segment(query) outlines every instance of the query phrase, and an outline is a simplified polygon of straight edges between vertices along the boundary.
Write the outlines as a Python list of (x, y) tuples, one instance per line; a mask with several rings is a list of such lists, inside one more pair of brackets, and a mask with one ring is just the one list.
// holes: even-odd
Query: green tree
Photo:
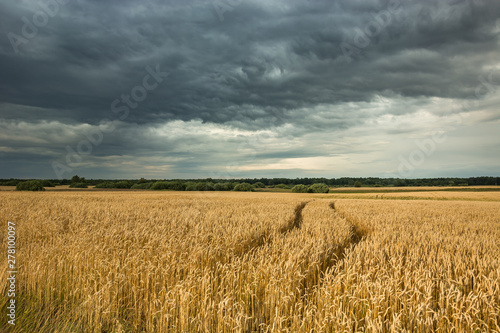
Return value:
[(309, 187), (305, 185), (301, 184), (297, 184), (299, 185), (295, 185), (292, 189), (292, 192), (295, 193), (308, 193), (309, 189)]
[(151, 183), (139, 183), (135, 184), (130, 188), (133, 189), (150, 189), (152, 184), (154, 183), (149, 182)]
[(49, 180), (42, 180), (42, 183), (44, 187), (55, 187), (55, 185)]
[(82, 182), (77, 182), (79, 183), (71, 183), (69, 187), (72, 188), (88, 188), (88, 185), (87, 184)]
[(186, 189), (186, 185), (183, 182), (179, 181), (169, 181), (171, 182), (167, 182), (167, 188), (171, 190), (178, 191), (183, 191)]
[(213, 183), (209, 182), (199, 182), (197, 183), (196, 184), (196, 190), (199, 191), (212, 191), (214, 190), (214, 186)]
[(168, 189), (168, 183), (166, 182), (160, 181), (156, 181), (158, 182), (153, 183), (150, 188), (153, 190), (164, 190)]
[(234, 187), (234, 191), (253, 191), (254, 189), (254, 188), (251, 184), (247, 183), (244, 182), (239, 184)]
[(97, 188), (114, 188), (114, 183), (109, 181), (105, 182), (99, 183), (94, 187)]
[(233, 190), (234, 186), (235, 186), (234, 184), (229, 182), (224, 182), (226, 183), (218, 183), (214, 184), (214, 190), (217, 191), (229, 191)]
[(121, 189), (130, 189), (133, 184), (129, 181), (120, 181), (115, 183), (114, 184), (114, 188)]
[(21, 182), (17, 184), (16, 189), (16, 190), (27, 191), (45, 191), (42, 181), (38, 180), (31, 180), (29, 181)]
[(406, 181), (404, 179), (400, 180), (402, 179), (397, 179), (394, 184), (394, 186), (400, 187), (405, 186), (407, 186)]
[(309, 187), (309, 191), (313, 193), (328, 193), (329, 191), (329, 189), (328, 185), (321, 183), (315, 183)]
[(362, 186), (361, 182), (357, 181), (354, 182), (354, 187), (361, 187)]

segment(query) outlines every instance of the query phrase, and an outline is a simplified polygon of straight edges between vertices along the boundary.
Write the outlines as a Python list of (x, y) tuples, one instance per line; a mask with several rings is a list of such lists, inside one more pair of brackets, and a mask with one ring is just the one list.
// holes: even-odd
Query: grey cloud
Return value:
[[(374, 94), (389, 89), (406, 96), (434, 96), (467, 97), (472, 93), (457, 85), (473, 87), (479, 69), (466, 61), (454, 58), (452, 53), (482, 51), (481, 62), (486, 55), (498, 52), (497, 36), (490, 33), (499, 8), (498, 3), (492, 1), (471, 8), (459, 4), (443, 9), (427, 21), (438, 2), (426, 2), (422, 5), (403, 1), (391, 24), (363, 51), (363, 58), (350, 64), (344, 64), (339, 44), (348, 39), (354, 28), (362, 28), (373, 19), (370, 14), (388, 7), (386, 3), (314, 2), (307, 4), (292, 3), (286, 10), (271, 6), (261, 7), (256, 3), (245, 3), (225, 14), (228, 18), (222, 23), (215, 19), (210, 7), (190, 2), (184, 6), (178, 4), (147, 2), (143, 5), (135, 5), (131, 2), (91, 3), (81, 1), (69, 4), (42, 30), (47, 41), (43, 54), (30, 54), (28, 43), (25, 56), (20, 57), (4, 50), (1, 61), (4, 76), (1, 85), (11, 91), (1, 97), (6, 101), (50, 108), (69, 108), (82, 120), (95, 122), (109, 111), (109, 102), (135, 85), (143, 74), (145, 66), (159, 63), (173, 74), (129, 120), (136, 122), (154, 122), (157, 118), (189, 120), (201, 116), (205, 121), (224, 122), (240, 117), (253, 121), (256, 116), (232, 110), (235, 105), (252, 105), (265, 111), (265, 115), (277, 116), (290, 109), (313, 106), (319, 103), (338, 104), (344, 102), (370, 100)], [(294, 121), (285, 117), (282, 121)]]
[[(211, 159), (192, 148), (211, 142), (211, 155), (230, 160), (226, 154), (242, 142), (233, 139), (207, 135), (188, 135), (183, 138), (169, 138), (163, 151), (161, 138), (148, 135), (148, 130), (175, 121), (199, 121), (203, 124), (220, 124), (235, 129), (254, 131), (265, 129), (275, 130), (280, 141), (313, 140), (307, 133), (339, 133), (374, 124), (385, 114), (398, 116), (416, 113), (433, 99), (448, 99), (455, 104), (477, 99), (478, 77), (486, 77), (498, 63), (499, 46), (498, 15), (500, 3), (495, 0), (446, 2), (435, 0), (413, 2), (402, 0), (386, 26), (348, 63), (340, 46), (344, 42), (352, 43), (357, 33), (376, 21), (374, 15), (390, 8), (390, 1), (245, 1), (226, 12), (221, 23), (211, 1), (93, 1), (77, 0), (64, 5), (28, 43), (19, 46), (21, 54), (15, 53), (7, 36), (11, 32), (21, 35), (23, 15), (29, 19), (41, 8), (34, 1), (1, 3), (0, 50), (0, 120), (13, 122), (52, 123), (57, 122), (74, 127), (71, 133), (43, 133), (46, 142), (17, 143), (6, 137), (1, 145), (22, 148), (30, 146), (44, 147), (54, 153), (78, 141), (82, 134), (75, 126), (83, 124), (96, 127), (105, 119), (118, 120), (110, 104), (142, 83), (147, 67), (159, 65), (171, 74), (135, 108), (117, 131), (106, 136), (105, 142), (94, 150), (93, 155), (100, 157), (116, 154), (173, 154), (186, 158), (180, 170), (196, 170), (196, 159)], [(259, 158), (309, 157), (322, 155), (321, 149), (287, 149), (257, 154)], [(394, 135), (420, 131), (417, 126), (411, 129), (387, 129), (385, 134)], [(379, 98), (388, 99), (393, 103), (376, 107)], [(495, 121), (499, 118), (493, 111), (483, 121)], [(439, 116), (444, 111), (432, 108), (433, 113)]]

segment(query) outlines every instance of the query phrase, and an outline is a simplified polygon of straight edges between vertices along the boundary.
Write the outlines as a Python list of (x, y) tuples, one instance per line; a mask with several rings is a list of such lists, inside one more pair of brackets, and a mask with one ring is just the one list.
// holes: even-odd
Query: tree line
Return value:
[(318, 186), (323, 185), (330, 187), (389, 187), (420, 186), (463, 186), (496, 185), (500, 184), (500, 177), (491, 177), (487, 176), (462, 178), (426, 178), (410, 179), (370, 177), (364, 178), (345, 177), (339, 178), (271, 178), (217, 179), (208, 178), (204, 179), (148, 179), (142, 178), (133, 180), (127, 179), (106, 180), (102, 179), (88, 179), (75, 175), (71, 179), (55, 180), (57, 179), (34, 180), (10, 179), (0, 179), (0, 186), (15, 186), (21, 190), (42, 190), (46, 187), (52, 187), (58, 185), (68, 185), (73, 188), (86, 188), (93, 185), (97, 188), (130, 189), (171, 190), (182, 191), (251, 191), (258, 188), (281, 188), (303, 193), (307, 192), (324, 193), (324, 186), (321, 191)]

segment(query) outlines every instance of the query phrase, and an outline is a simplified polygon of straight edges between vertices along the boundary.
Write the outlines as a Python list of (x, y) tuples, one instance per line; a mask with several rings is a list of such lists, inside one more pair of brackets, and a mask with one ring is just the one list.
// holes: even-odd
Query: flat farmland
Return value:
[[(37, 192), (0, 191), (1, 251), (7, 254), (7, 221), (16, 222), (17, 289), (18, 317), (14, 331), (27, 332), (500, 332), (500, 192), (433, 192), (321, 194), (208, 192), (105, 191), (60, 191)], [(7, 307), (7, 260), (0, 262), (0, 306)], [(8, 318), (4, 315), (0, 320), (0, 327), (6, 327)]]

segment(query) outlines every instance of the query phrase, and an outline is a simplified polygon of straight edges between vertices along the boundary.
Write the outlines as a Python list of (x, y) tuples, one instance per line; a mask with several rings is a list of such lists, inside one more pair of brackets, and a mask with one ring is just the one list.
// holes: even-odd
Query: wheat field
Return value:
[[(500, 202), (477, 197), (471, 192), (465, 200), (381, 200), (374, 198), (343, 199), (333, 195), (277, 193), (111, 192), (72, 191), (66, 192), (22, 193), (0, 191), (1, 253), (7, 254), (7, 220), (17, 224), (17, 287), (18, 317), (14, 332), (500, 332)], [(7, 259), (0, 262), (0, 305), (5, 311), (7, 300)], [(6, 328), (7, 316), (1, 315), (0, 326)]]

